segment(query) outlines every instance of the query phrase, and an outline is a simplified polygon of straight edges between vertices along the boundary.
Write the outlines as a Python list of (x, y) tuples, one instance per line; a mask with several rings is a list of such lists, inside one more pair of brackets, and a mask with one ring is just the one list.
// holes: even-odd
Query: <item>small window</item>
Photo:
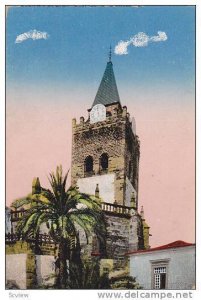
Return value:
[(166, 287), (166, 267), (158, 267), (154, 268), (154, 289), (165, 289)]
[(169, 263), (170, 259), (168, 257), (167, 259), (151, 260), (152, 275), (151, 278), (151, 285), (152, 289), (168, 289), (168, 275)]
[(88, 172), (93, 172), (93, 158), (90, 156), (88, 156), (85, 160), (85, 172), (90, 173)]
[(108, 170), (108, 155), (105, 153), (103, 153), (100, 158), (100, 166), (101, 172), (103, 170), (104, 171)]

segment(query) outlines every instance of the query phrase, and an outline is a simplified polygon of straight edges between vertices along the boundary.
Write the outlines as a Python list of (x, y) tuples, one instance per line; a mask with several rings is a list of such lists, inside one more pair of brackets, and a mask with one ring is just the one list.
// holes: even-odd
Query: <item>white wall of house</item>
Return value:
[(195, 246), (181, 247), (156, 251), (140, 253), (130, 254), (130, 275), (136, 277), (136, 281), (145, 289), (153, 289), (153, 263), (155, 262), (161, 264), (166, 261), (167, 263), (167, 284), (166, 289), (191, 289), (195, 288)]
[(53, 284), (55, 279), (54, 274), (55, 276), (55, 261), (54, 256), (48, 255), (36, 255), (36, 267), (37, 283), (40, 285), (44, 285)]
[(96, 184), (99, 184), (99, 196), (102, 200), (102, 201), (110, 203), (114, 203), (114, 186), (115, 174), (105, 174), (103, 175), (99, 175), (90, 177), (82, 178), (78, 179), (77, 183), (80, 192), (89, 194), (94, 195), (95, 195)]
[(27, 254), (8, 254), (10, 255), (6, 255), (6, 282), (11, 281), (16, 284), (21, 289), (26, 289), (26, 264)]

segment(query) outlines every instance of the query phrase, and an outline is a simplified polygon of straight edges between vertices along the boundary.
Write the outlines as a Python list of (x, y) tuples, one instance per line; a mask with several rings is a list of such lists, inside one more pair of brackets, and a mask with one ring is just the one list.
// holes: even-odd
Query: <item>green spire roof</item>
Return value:
[(94, 101), (92, 107), (96, 105), (97, 104), (101, 104), (106, 105), (114, 103), (120, 103), (120, 100), (118, 92), (115, 78), (113, 70), (113, 65), (110, 58), (108, 62), (102, 79), (98, 90)]

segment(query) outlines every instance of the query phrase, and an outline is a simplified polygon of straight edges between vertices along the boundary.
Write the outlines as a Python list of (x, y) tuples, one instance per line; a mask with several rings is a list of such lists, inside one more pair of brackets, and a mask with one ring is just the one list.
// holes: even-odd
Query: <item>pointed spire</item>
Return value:
[(105, 71), (102, 78), (101, 82), (94, 101), (92, 107), (96, 105), (97, 104), (101, 104), (106, 105), (116, 103), (120, 103), (120, 100), (117, 87), (113, 69), (113, 65), (111, 60), (112, 54), (112, 49), (110, 45), (110, 48), (108, 60)]

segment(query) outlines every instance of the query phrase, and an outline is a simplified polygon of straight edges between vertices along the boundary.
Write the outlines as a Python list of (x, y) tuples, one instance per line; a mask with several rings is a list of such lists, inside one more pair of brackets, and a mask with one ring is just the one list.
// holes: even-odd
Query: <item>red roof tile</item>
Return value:
[(194, 245), (196, 245), (192, 243), (188, 243), (180, 240), (177, 240), (177, 241), (164, 245), (148, 249), (144, 250), (131, 251), (126, 253), (126, 255), (128, 255), (136, 253), (142, 253), (155, 251), (160, 250), (162, 250), (174, 248), (190, 246)]

